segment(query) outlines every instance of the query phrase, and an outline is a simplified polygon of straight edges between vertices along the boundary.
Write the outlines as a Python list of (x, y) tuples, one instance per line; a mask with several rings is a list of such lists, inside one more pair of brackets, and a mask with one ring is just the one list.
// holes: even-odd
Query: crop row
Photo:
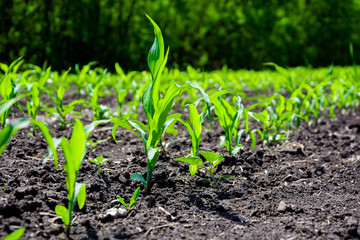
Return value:
[[(147, 161), (146, 175), (136, 173), (130, 177), (143, 183), (146, 194), (150, 194), (152, 182), (152, 174), (160, 152), (166, 155), (165, 133), (177, 134), (176, 123), (184, 125), (188, 132), (192, 145), (189, 155), (174, 159), (188, 164), (191, 175), (195, 175), (199, 168), (204, 168), (209, 174), (209, 178), (201, 179), (210, 182), (214, 187), (219, 188), (219, 182), (224, 178), (233, 176), (224, 175), (217, 179), (214, 175), (215, 167), (223, 160), (223, 156), (214, 152), (204, 152), (199, 149), (203, 129), (211, 130), (215, 124), (219, 124), (226, 134), (220, 138), (220, 145), (226, 148), (229, 156), (237, 155), (242, 147), (242, 140), (249, 140), (254, 149), (259, 141), (264, 145), (285, 140), (291, 130), (297, 130), (302, 122), (309, 125), (316, 121), (320, 121), (327, 114), (336, 118), (335, 109), (342, 111), (352, 110), (359, 106), (360, 94), (360, 85), (356, 65), (352, 67), (331, 67), (322, 69), (309, 69), (303, 68), (287, 69), (272, 63), (265, 64), (276, 70), (258, 72), (242, 70), (234, 71), (226, 68), (208, 73), (188, 67), (186, 71), (165, 68), (170, 49), (165, 49), (160, 27), (149, 17), (154, 29), (155, 39), (148, 56), (149, 72), (131, 72), (125, 73), (119, 65), (115, 64), (116, 74), (111, 74), (105, 69), (95, 67), (95, 62), (81, 67), (75, 66), (75, 73), (71, 73), (71, 69), (61, 72), (51, 71), (51, 67), (30, 65), (25, 66), (21, 57), (9, 65), (1, 63), (0, 90), (1, 97), (0, 106), (0, 154), (4, 151), (11, 138), (17, 131), (30, 125), (33, 129), (28, 133), (34, 136), (39, 129), (49, 145), (49, 153), (46, 159), (53, 158), (55, 166), (58, 170), (58, 160), (57, 149), (61, 147), (65, 160), (64, 169), (67, 175), (66, 182), (69, 203), (68, 207), (57, 205), (55, 210), (67, 226), (66, 231), (70, 235), (71, 217), (77, 201), (80, 209), (84, 206), (86, 197), (86, 185), (77, 182), (77, 176), (87, 149), (93, 150), (99, 142), (87, 140), (91, 132), (98, 124), (113, 122), (112, 136), (116, 142), (115, 132), (120, 126), (130, 131), (143, 142)], [(72, 138), (53, 138), (45, 121), (39, 121), (39, 113), (57, 118), (60, 131), (74, 124)], [(90, 108), (92, 113), (92, 123), (84, 127), (82, 122), (77, 118), (72, 121), (74, 115), (83, 116), (82, 111), (86, 108)], [(117, 101), (116, 109), (100, 104), (99, 98), (111, 97)], [(128, 206), (119, 195), (118, 200), (129, 209), (136, 201), (140, 188), (137, 188)], [(17, 106), (23, 117), (15, 120), (11, 118), (12, 108)], [(188, 120), (184, 114), (174, 112), (173, 105), (178, 105), (181, 110), (189, 109)], [(98, 165), (98, 171), (105, 160), (101, 156), (92, 161)], [(47, 94), (52, 103), (42, 101)], [(140, 121), (139, 115), (145, 116), (147, 121)], [(68, 103), (67, 98), (76, 99)], [(353, 58), (352, 47), (350, 53)]]

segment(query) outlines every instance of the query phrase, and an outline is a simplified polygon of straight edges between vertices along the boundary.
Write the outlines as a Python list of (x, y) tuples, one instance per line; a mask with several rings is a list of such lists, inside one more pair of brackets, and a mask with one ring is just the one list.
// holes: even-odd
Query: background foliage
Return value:
[(162, 27), (166, 45), (170, 46), (169, 65), (180, 64), (179, 68), (191, 63), (194, 67), (219, 68), (225, 64), (232, 68), (260, 68), (264, 62), (272, 61), (285, 66), (293, 66), (309, 64), (316, 66), (329, 65), (332, 61), (337, 65), (351, 64), (349, 52), (349, 43), (353, 42), (356, 53), (360, 47), (360, 0), (339, 1), (335, 0), (220, 0), (213, 1), (185, 0), (49, 0), (0, 0), (0, 62), (9, 62), (20, 56), (25, 56), (26, 61), (40, 65), (46, 60), (55, 69), (65, 69), (77, 63), (84, 64), (94, 60), (99, 62), (102, 66), (112, 69), (116, 61), (125, 69), (140, 70), (147, 69), (145, 59), (153, 38), (153, 30), (143, 12), (147, 13)]

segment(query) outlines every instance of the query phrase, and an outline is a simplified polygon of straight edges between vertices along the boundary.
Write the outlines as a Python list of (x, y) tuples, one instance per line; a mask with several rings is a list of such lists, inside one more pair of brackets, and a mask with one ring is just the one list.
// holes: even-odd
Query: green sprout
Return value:
[(228, 175), (224, 175), (220, 177), (220, 178), (216, 180), (214, 174), (214, 170), (217, 165), (224, 159), (222, 155), (216, 154), (218, 153), (200, 151), (201, 156), (209, 163), (208, 167), (204, 166), (201, 158), (197, 156), (198, 157), (183, 157), (174, 159), (174, 160), (183, 162), (189, 164), (190, 164), (190, 171), (191, 175), (195, 175), (199, 166), (203, 168), (210, 174), (210, 178), (200, 178), (199, 181), (201, 180), (209, 182), (212, 185), (219, 189), (219, 182), (225, 178), (234, 178), (234, 176)]
[(121, 198), (118, 194), (116, 197), (120, 202), (122, 204), (128, 209), (126, 210), (130, 210), (133, 205), (136, 201), (139, 195), (140, 191), (140, 187), (138, 187), (133, 194), (130, 200), (129, 205), (127, 205), (123, 199), (124, 198)]
[(87, 145), (91, 153), (93, 153), (94, 152), (97, 145), (105, 142), (109, 140), (110, 139), (112, 138), (110, 137), (106, 138), (101, 140), (95, 141), (88, 139), (87, 141)]
[(88, 84), (87, 88), (87, 92), (88, 92), (90, 96), (90, 100), (89, 104), (92, 108), (93, 116), (93, 121), (104, 119), (106, 114), (109, 110), (109, 108), (105, 106), (98, 103), (99, 93), (100, 95), (100, 89), (105, 85), (101, 82), (105, 77), (107, 71), (106, 69), (101, 72), (100, 76), (97, 75), (97, 71), (94, 70), (89, 72), (91, 83)]
[[(241, 103), (241, 98), (238, 96), (236, 96), (236, 108), (232, 107), (230, 103), (214, 94), (211, 98), (211, 100), (215, 107), (215, 114), (217, 115), (219, 124), (225, 131), (225, 135), (221, 139), (221, 146), (226, 146), (227, 149), (230, 156), (233, 156), (241, 150), (242, 146), (240, 143), (241, 136), (243, 131), (239, 131), (238, 128), (240, 119), (243, 114), (243, 106)], [(235, 140), (235, 146), (232, 145), (233, 141), (233, 137)]]
[(78, 173), (80, 169), (81, 164), (86, 152), (86, 134), (83, 125), (79, 119), (75, 117), (75, 122), (73, 131), (69, 142), (65, 137), (61, 138), (60, 146), (62, 149), (65, 159), (64, 169), (67, 175), (66, 178), (66, 184), (68, 191), (67, 197), (69, 201), (68, 209), (62, 205), (56, 205), (55, 210), (56, 214), (61, 217), (62, 220), (66, 226), (66, 233), (69, 237), (71, 224), (72, 215), (76, 202), (78, 202), (79, 209), (82, 209), (85, 204), (86, 194), (86, 188), (85, 184), (77, 182)]
[(113, 131), (113, 137), (116, 141), (115, 135), (116, 129), (120, 126), (134, 133), (144, 144), (145, 152), (148, 160), (147, 163), (146, 181), (140, 173), (136, 173), (131, 176), (132, 179), (141, 181), (144, 185), (146, 194), (150, 194), (152, 174), (159, 155), (159, 150), (158, 145), (162, 140), (166, 132), (177, 132), (172, 128), (176, 121), (181, 116), (178, 114), (168, 115), (172, 108), (174, 102), (174, 98), (182, 93), (182, 88), (174, 83), (172, 83), (162, 99), (160, 95), (160, 77), (167, 61), (169, 50), (169, 48), (165, 55), (164, 47), (164, 43), (161, 31), (157, 24), (147, 15), (146, 15), (154, 27), (155, 40), (148, 54), (148, 63), (151, 73), (152, 78), (150, 84), (144, 92), (141, 100), (146, 117), (148, 121), (148, 125), (143, 124), (142, 122), (131, 120), (123, 120), (115, 118), (111, 120), (114, 124)]
[(84, 99), (79, 99), (72, 102), (66, 105), (63, 104), (63, 100), (66, 90), (66, 88), (62, 84), (56, 91), (56, 95), (55, 97), (50, 94), (52, 93), (48, 93), (50, 97), (53, 101), (56, 107), (54, 108), (45, 108), (41, 110), (49, 113), (45, 116), (55, 116), (59, 121), (61, 131), (62, 130), (66, 129), (66, 127), (71, 123), (67, 121), (67, 116), (70, 114), (74, 114), (79, 116), (83, 116), (82, 115), (81, 113), (74, 110), (75, 106), (75, 105), (84, 103)]
[(96, 164), (98, 168), (98, 175), (102, 174), (101, 173), (101, 165), (109, 160), (107, 158), (106, 160), (103, 156), (99, 156), (95, 159), (89, 159), (89, 161)]
[[(27, 108), (28, 115), (34, 120), (36, 120), (40, 107), (40, 100), (44, 86), (44, 85), (49, 77), (51, 72), (51, 66), (44, 71), (38, 72), (41, 76), (39, 80), (35, 82), (27, 84), (27, 91), (31, 94), (27, 98), (26, 106)], [(34, 124), (32, 134), (35, 135), (36, 126)]]
[[(282, 141), (287, 139), (287, 135), (286, 133), (290, 128), (291, 123), (294, 116), (300, 116), (293, 112), (287, 112), (286, 110), (286, 98), (279, 94), (275, 94), (275, 95), (269, 98), (265, 104), (265, 109), (260, 113), (251, 112), (250, 116), (257, 121), (262, 124), (262, 129), (257, 129), (262, 141), (264, 146), (265, 145), (271, 142)], [(289, 111), (292, 108), (287, 108)]]
[[(22, 112), (22, 110), (21, 106), (16, 102), (20, 99), (17, 98), (21, 85), (16, 82), (16, 80), (20, 78), (18, 78), (18, 74), (16, 73), (18, 69), (23, 62), (22, 58), (20, 57), (11, 63), (10, 66), (6, 66), (5, 64), (1, 65), (1, 69), (5, 72), (4, 76), (0, 75), (0, 93), (1, 99), (0, 104), (5, 103), (10, 101), (12, 102), (8, 108), (0, 114), (0, 124), (3, 129), (5, 127), (7, 123), (8, 117), (12, 108), (13, 104), (16, 104)], [(14, 99), (18, 99), (15, 102)]]

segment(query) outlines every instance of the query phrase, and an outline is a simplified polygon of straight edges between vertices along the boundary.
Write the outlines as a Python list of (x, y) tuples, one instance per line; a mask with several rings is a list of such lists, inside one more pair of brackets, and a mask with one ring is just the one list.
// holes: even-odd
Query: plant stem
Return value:
[(66, 234), (69, 239), (70, 236), (70, 227), (71, 225), (70, 224), (66, 226)]
[(167, 153), (165, 148), (163, 144), (163, 140), (161, 137), (160, 142), (160, 144), (162, 149), (162, 153), (163, 153), (165, 157), (167, 157)]
[(145, 194), (148, 195), (150, 194), (151, 186), (152, 171), (148, 169), (147, 173), (146, 182), (146, 187)]

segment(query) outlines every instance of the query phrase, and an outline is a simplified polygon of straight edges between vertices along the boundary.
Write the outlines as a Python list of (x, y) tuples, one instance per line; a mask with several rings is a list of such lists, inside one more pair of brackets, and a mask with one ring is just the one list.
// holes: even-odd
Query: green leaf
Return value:
[(195, 106), (191, 104), (189, 106), (190, 113), (189, 117), (196, 137), (200, 142), (200, 140), (202, 136), (202, 129), (200, 120), (200, 116)]
[(136, 201), (139, 195), (140, 191), (140, 187), (138, 187), (133, 194), (130, 201), (129, 205), (129, 209), (131, 208)]
[(179, 161), (192, 165), (196, 166), (200, 167), (198, 166), (203, 166), (203, 165), (202, 161), (200, 157), (180, 157), (182, 158), (177, 158), (173, 160)]
[(177, 95), (181, 94), (181, 87), (177, 86), (176, 84), (172, 84), (168, 90), (167, 90), (166, 94), (163, 99), (160, 100), (158, 105), (156, 109), (152, 120), (149, 124), (150, 128), (149, 136), (147, 146), (148, 149), (150, 146), (155, 147), (156, 147), (161, 137), (162, 133), (162, 129), (167, 119), (168, 115), (168, 114), (172, 108), (174, 99)]
[(237, 145), (232, 151), (232, 154), (235, 155), (242, 149), (242, 145), (241, 144)]
[(154, 169), (156, 161), (157, 161), (159, 152), (159, 148), (155, 148), (149, 147), (148, 151), (147, 149), (148, 162), (150, 163), (149, 167), (150, 165), (150, 171), (152, 171)]
[(206, 104), (209, 118), (212, 119), (211, 114), (211, 104), (209, 96), (198, 83), (194, 82), (193, 82), (189, 85), (193, 88), (197, 89), (201, 94)]
[(209, 152), (199, 151), (199, 152), (208, 162), (212, 163), (222, 158), (222, 156), (218, 154), (213, 152)]
[(93, 122), (85, 126), (84, 129), (86, 135), (86, 139), (89, 138), (89, 137), (91, 133), (98, 125), (110, 122), (112, 120), (96, 120), (98, 121), (93, 121)]
[(254, 132), (255, 131), (257, 130), (253, 130), (249, 132), (250, 135), (252, 148), (255, 149), (256, 147), (256, 138)]
[(27, 96), (29, 94), (23, 94), (25, 95), (20, 95), (15, 98), (13, 98), (7, 101), (0, 105), (0, 114), (2, 114), (6, 111), (10, 109), (13, 105), (14, 104), (21, 99)]
[(4, 150), (9, 142), (12, 136), (19, 130), (28, 126), (30, 122), (30, 119), (26, 118), (23, 118), (19, 119), (2, 129), (0, 133), (0, 156)]
[(2, 240), (17, 240), (21, 238), (25, 232), (25, 228), (20, 228), (16, 230), (10, 234), (4, 237)]
[(22, 58), (24, 57), (20, 57), (18, 58), (10, 64), (9, 68), (7, 70), (6, 75), (8, 75), (14, 68), (14, 72), (16, 72), (18, 68), (22, 63), (23, 62)]
[(151, 95), (153, 99), (154, 106), (157, 106), (158, 104), (159, 99), (160, 95), (159, 87), (160, 85), (160, 80), (159, 80), (162, 73), (164, 69), (167, 62), (169, 51), (169, 46), (166, 53), (166, 54), (163, 60), (161, 66), (160, 64), (160, 68), (158, 71), (156, 75), (156, 77), (153, 83), (153, 86), (151, 90)]
[[(149, 126), (139, 121), (135, 120), (129, 120), (129, 122), (134, 128), (138, 130), (138, 132), (140, 132), (140, 128), (143, 132), (149, 132)], [(136, 124), (133, 124), (134, 123)]]
[[(137, 132), (133, 130), (132, 126), (134, 122), (131, 122), (127, 120), (121, 120), (117, 118), (112, 118), (110, 122), (114, 123), (113, 129), (112, 130), (112, 134), (113, 138), (117, 144), (116, 135), (115, 137), (116, 131), (119, 126), (128, 130), (134, 134), (141, 140), (143, 141), (143, 139), (139, 136)], [(140, 126), (139, 129), (137, 129), (139, 132)]]
[(146, 146), (148, 141), (146, 133), (143, 129), (144, 125), (145, 124), (140, 124), (139, 126), (136, 122), (128, 120), (128, 123), (137, 130), (141, 137), (141, 139), (139, 136), (140, 139), (144, 144)]
[(65, 92), (66, 91), (64, 86), (62, 84), (57, 90), (57, 98), (62, 102)]
[(276, 110), (275, 110), (278, 115), (282, 114), (285, 109), (285, 98), (281, 95), (277, 96), (279, 97), (279, 102), (276, 107)]
[(5, 128), (1, 130), (0, 135), (0, 156), (4, 150), (9, 142), (12, 136), (12, 131), (13, 129), (11, 125), (7, 126)]
[(108, 159), (104, 159), (104, 157), (102, 156), (98, 156), (96, 159), (96, 161), (100, 163), (104, 163), (104, 162), (108, 161)]
[(98, 165), (100, 163), (98, 161), (93, 159), (89, 159), (89, 161)]
[(123, 81), (124, 80), (126, 76), (123, 70), (119, 64), (119, 63), (116, 62), (115, 64), (115, 68), (116, 72), (120, 77)]
[(58, 158), (56, 148), (54, 142), (54, 141), (50, 133), (48, 126), (44, 123), (43, 122), (34, 120), (30, 120), (30, 123), (37, 126), (41, 131), (43, 135), (49, 146), (49, 151), (51, 151), (53, 156), (54, 156), (54, 160), (55, 168), (58, 169)]
[(262, 123), (263, 124), (268, 123), (267, 112), (267, 111), (262, 113), (258, 113), (252, 112), (250, 116), (251, 116), (257, 121)]
[(154, 42), (148, 54), (148, 65), (153, 77), (153, 79), (156, 79), (157, 74), (164, 59), (164, 43), (162, 34), (160, 29), (156, 23), (146, 14), (145, 13), (146, 16), (150, 21), (153, 26), (154, 30), (155, 37)]
[(64, 224), (68, 226), (70, 223), (70, 219), (69, 214), (67, 208), (61, 205), (56, 205), (55, 210), (56, 214), (61, 217), (63, 222), (64, 222)]
[(119, 202), (120, 200), (120, 203), (124, 205), (129, 211), (130, 207), (131, 206), (128, 206), (122, 198), (118, 195), (116, 197)]
[(85, 154), (86, 150), (86, 140), (85, 133), (82, 122), (77, 118), (75, 118), (75, 122), (73, 131), (71, 136), (69, 148), (71, 158), (75, 167), (76, 172), (78, 172), (81, 164), (81, 162)]
[(224, 135), (223, 135), (221, 136), (220, 137), (220, 147), (224, 147), (226, 143), (226, 139)]
[(85, 204), (86, 198), (86, 188), (85, 184), (83, 184), (76, 182), (75, 185), (75, 196), (73, 197), (77, 198), (78, 201), (79, 209), (82, 209)]
[(143, 183), (143, 184), (146, 188), (146, 184), (147, 185), (145, 180), (143, 176), (139, 173), (136, 173), (132, 175), (131, 174), (130, 179), (137, 180)]
[(222, 90), (218, 91), (214, 93), (211, 95), (210, 96), (210, 101), (212, 102), (220, 96), (227, 94), (233, 94), (231, 91), (227, 90)]
[[(52, 139), (54, 145), (55, 153), (56, 151), (56, 150), (61, 143), (62, 142), (62, 138), (58, 138), (54, 137)], [(48, 160), (49, 159), (53, 156), (53, 150), (52, 152), (51, 148), (48, 149), (48, 154), (46, 156), (43, 161), (43, 165), (44, 163), (45, 165)]]
[(206, 178), (201, 178), (197, 180), (200, 181), (205, 181), (210, 183), (211, 185), (212, 183), (212, 181)]
[(12, 87), (12, 83), (10, 78), (9, 77), (5, 77), (5, 78), (0, 85), (1, 88), (0, 93), (2, 97), (2, 99), (9, 99), (10, 95), (11, 94), (13, 90)]
[(181, 115), (180, 113), (178, 114), (173, 114), (167, 117), (167, 119), (163, 126), (161, 133), (162, 137), (165, 133), (171, 133), (169, 134), (177, 135), (178, 131), (173, 128), (176, 122), (180, 120)]
[(198, 169), (198, 166), (194, 165), (189, 165), (189, 170), (191, 175), (194, 176), (196, 173)]
[(218, 183), (225, 178), (236, 178), (234, 176), (230, 175), (224, 175), (220, 177), (217, 182)]

